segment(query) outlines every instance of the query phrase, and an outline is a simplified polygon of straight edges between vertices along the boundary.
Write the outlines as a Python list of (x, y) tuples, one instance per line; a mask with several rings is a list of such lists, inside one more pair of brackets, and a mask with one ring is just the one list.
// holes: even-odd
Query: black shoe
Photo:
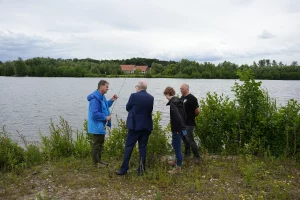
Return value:
[(143, 176), (145, 174), (142, 172), (138, 172), (138, 176)]
[(110, 164), (105, 162), (101, 160), (100, 160), (99, 163), (105, 166), (108, 166)]
[(200, 157), (195, 157), (194, 156), (193, 161), (195, 164), (199, 164), (200, 166), (201, 162), (201, 161)]
[(122, 176), (126, 174), (126, 172), (121, 172), (120, 170), (115, 172), (117, 174), (115, 175)]

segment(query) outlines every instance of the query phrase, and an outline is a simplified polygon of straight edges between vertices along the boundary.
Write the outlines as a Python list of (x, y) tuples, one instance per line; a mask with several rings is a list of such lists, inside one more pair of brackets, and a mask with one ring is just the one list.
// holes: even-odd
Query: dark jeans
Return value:
[(126, 173), (129, 168), (129, 161), (134, 147), (137, 141), (138, 141), (139, 151), (139, 159), (140, 157), (138, 171), (139, 173), (143, 173), (145, 170), (146, 157), (146, 153), (148, 141), (149, 136), (151, 132), (139, 131), (135, 131), (129, 130), (126, 140), (124, 155), (124, 159), (120, 170), (122, 173)]
[(186, 126), (187, 133), (186, 135), (182, 137), (183, 143), (184, 141), (185, 151), (185, 156), (190, 156), (191, 152), (190, 153), (191, 149), (192, 149), (194, 156), (194, 157), (199, 158), (200, 156), (198, 147), (194, 139), (194, 135), (193, 134), (194, 130), (194, 126)]
[(181, 142), (182, 136), (181, 132), (180, 134), (173, 132), (172, 133), (172, 147), (174, 148), (176, 159), (176, 164), (177, 166), (181, 166), (182, 164), (182, 159)]
[(95, 165), (100, 162), (101, 158), (101, 154), (103, 149), (103, 145), (105, 140), (105, 135), (103, 134), (93, 134), (93, 138), (92, 151), (92, 158)]

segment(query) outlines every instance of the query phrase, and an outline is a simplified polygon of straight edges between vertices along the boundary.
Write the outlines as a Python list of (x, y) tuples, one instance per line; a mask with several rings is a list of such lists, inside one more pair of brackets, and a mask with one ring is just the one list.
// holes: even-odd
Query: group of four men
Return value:
[[(198, 162), (200, 158), (199, 150), (193, 135), (195, 124), (195, 118), (200, 112), (198, 101), (189, 91), (189, 85), (185, 84), (181, 84), (180, 90), (182, 95), (181, 99), (175, 96), (175, 90), (168, 86), (163, 93), (169, 101), (167, 105), (170, 105), (170, 111), (172, 138), (172, 145), (175, 151), (176, 159), (175, 161), (168, 161), (169, 164), (176, 167), (168, 173), (172, 174), (180, 173), (182, 160), (181, 147), (181, 139), (183, 140), (185, 148), (185, 157), (189, 157), (192, 149), (194, 156), (194, 161)], [(144, 81), (139, 81), (135, 87), (136, 89), (136, 93), (132, 93), (126, 105), (126, 109), (128, 112), (128, 116), (126, 122), (126, 126), (128, 129), (128, 134), (126, 140), (123, 163), (122, 164), (120, 170), (116, 171), (116, 175), (125, 175), (129, 167), (129, 161), (134, 147), (137, 141), (139, 143), (139, 156), (140, 160), (138, 170), (138, 175), (142, 175), (145, 171), (146, 153), (149, 135), (151, 134), (153, 127), (152, 114), (154, 102), (154, 97), (147, 92), (147, 83)], [(109, 163), (104, 162), (101, 158), (106, 131), (106, 126), (111, 126), (111, 114), (109, 108), (118, 97), (116, 94), (108, 101), (105, 96), (109, 88), (109, 83), (105, 80), (100, 80), (97, 89), (86, 98), (89, 102), (88, 117), (88, 133), (92, 134), (93, 138), (92, 153), (93, 162), (95, 166), (107, 166)], [(183, 102), (184, 109), (180, 109), (178, 106), (178, 102)], [(178, 124), (182, 124), (179, 128)]]

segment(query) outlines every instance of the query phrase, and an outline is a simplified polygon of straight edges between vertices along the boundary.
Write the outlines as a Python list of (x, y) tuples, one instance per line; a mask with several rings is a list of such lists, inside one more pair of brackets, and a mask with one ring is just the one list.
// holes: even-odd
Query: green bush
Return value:
[(1, 132), (0, 130), (0, 169), (10, 170), (15, 168), (18, 165), (24, 162), (24, 149), (19, 146), (18, 145), (18, 144), (12, 141), (8, 136), (4, 127), (3, 127)]
[(106, 154), (110, 157), (117, 157), (122, 158), (124, 152), (124, 148), (127, 134), (128, 130), (127, 130), (125, 122), (122, 120), (118, 120), (118, 125), (115, 129), (114, 127), (109, 135), (108, 133), (108, 136), (104, 144), (104, 154)]
[(213, 153), (220, 153), (224, 151), (230, 154), (236, 154), (238, 149), (238, 143), (237, 114), (237, 109), (235, 105), (235, 101), (230, 101), (229, 97), (219, 96), (215, 93), (214, 94), (208, 93), (205, 99), (200, 99), (200, 106), (201, 110), (200, 114), (197, 118), (197, 125), (195, 130), (195, 134), (199, 137), (202, 146), (210, 152)]
[(252, 71), (248, 69), (238, 71), (241, 83), (236, 82), (232, 89), (235, 93), (236, 99), (232, 100), (222, 95), (218, 96), (216, 93), (212, 94), (208, 93), (205, 99), (200, 99), (200, 106), (201, 110), (200, 114), (197, 118), (197, 126), (195, 132), (199, 139), (201, 147), (212, 153), (230, 153), (228, 154), (244, 153), (258, 155), (265, 155), (291, 157), (300, 159), (299, 149), (300, 143), (300, 138), (299, 134), (300, 126), (300, 104), (294, 100), (290, 100), (287, 105), (280, 108), (277, 108), (276, 101), (270, 98), (267, 91), (261, 90), (261, 82), (256, 82)]
[(76, 140), (72, 141), (74, 142), (74, 151), (75, 157), (81, 158), (88, 157), (91, 153), (91, 147), (89, 135), (85, 133), (82, 130), (81, 132), (77, 130), (76, 133)]
[(300, 157), (300, 134), (299, 136), (300, 128), (300, 105), (297, 101), (293, 99), (289, 101), (287, 105), (282, 107), (279, 111), (278, 118), (278, 130), (280, 131), (276, 136), (273, 141), (273, 145), (271, 145), (271, 151), (275, 152), (277, 156), (278, 155), (283, 155), (286, 157), (294, 157), (298, 159), (299, 161)]
[(60, 123), (59, 121), (60, 126), (58, 125), (55, 126), (51, 119), (49, 128), (50, 130), (50, 137), (45, 136), (41, 135), (42, 140), (42, 144), (41, 146), (43, 154), (44, 157), (49, 160), (55, 159), (61, 157), (67, 157), (73, 155), (74, 155), (74, 147), (72, 135), (72, 130), (67, 121), (60, 117)]
[(153, 130), (149, 138), (147, 149), (147, 160), (151, 163), (155, 163), (160, 156), (168, 154), (171, 152), (171, 144), (169, 143), (171, 135), (169, 130), (167, 128), (163, 129), (161, 123), (161, 112), (157, 111), (153, 116)]
[(42, 156), (40, 151), (39, 146), (32, 144), (28, 144), (30, 145), (26, 146), (25, 157), (25, 163), (30, 166), (33, 165), (41, 163), (42, 159)]

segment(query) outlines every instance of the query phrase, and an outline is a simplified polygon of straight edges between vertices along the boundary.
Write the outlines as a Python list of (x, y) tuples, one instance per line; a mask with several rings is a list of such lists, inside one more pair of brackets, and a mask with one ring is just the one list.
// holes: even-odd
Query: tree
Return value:
[(164, 70), (164, 66), (161, 64), (156, 63), (152, 63), (151, 69), (151, 73), (154, 74), (161, 74)]
[(27, 74), (27, 68), (25, 62), (22, 60), (23, 59), (19, 57), (17, 61), (15, 61), (14, 70), (15, 76), (26, 76)]
[(141, 69), (136, 69), (134, 72), (134, 74), (141, 74)]
[(294, 67), (298, 66), (298, 65), (297, 61), (293, 61), (291, 65), (291, 66), (295, 66)]

